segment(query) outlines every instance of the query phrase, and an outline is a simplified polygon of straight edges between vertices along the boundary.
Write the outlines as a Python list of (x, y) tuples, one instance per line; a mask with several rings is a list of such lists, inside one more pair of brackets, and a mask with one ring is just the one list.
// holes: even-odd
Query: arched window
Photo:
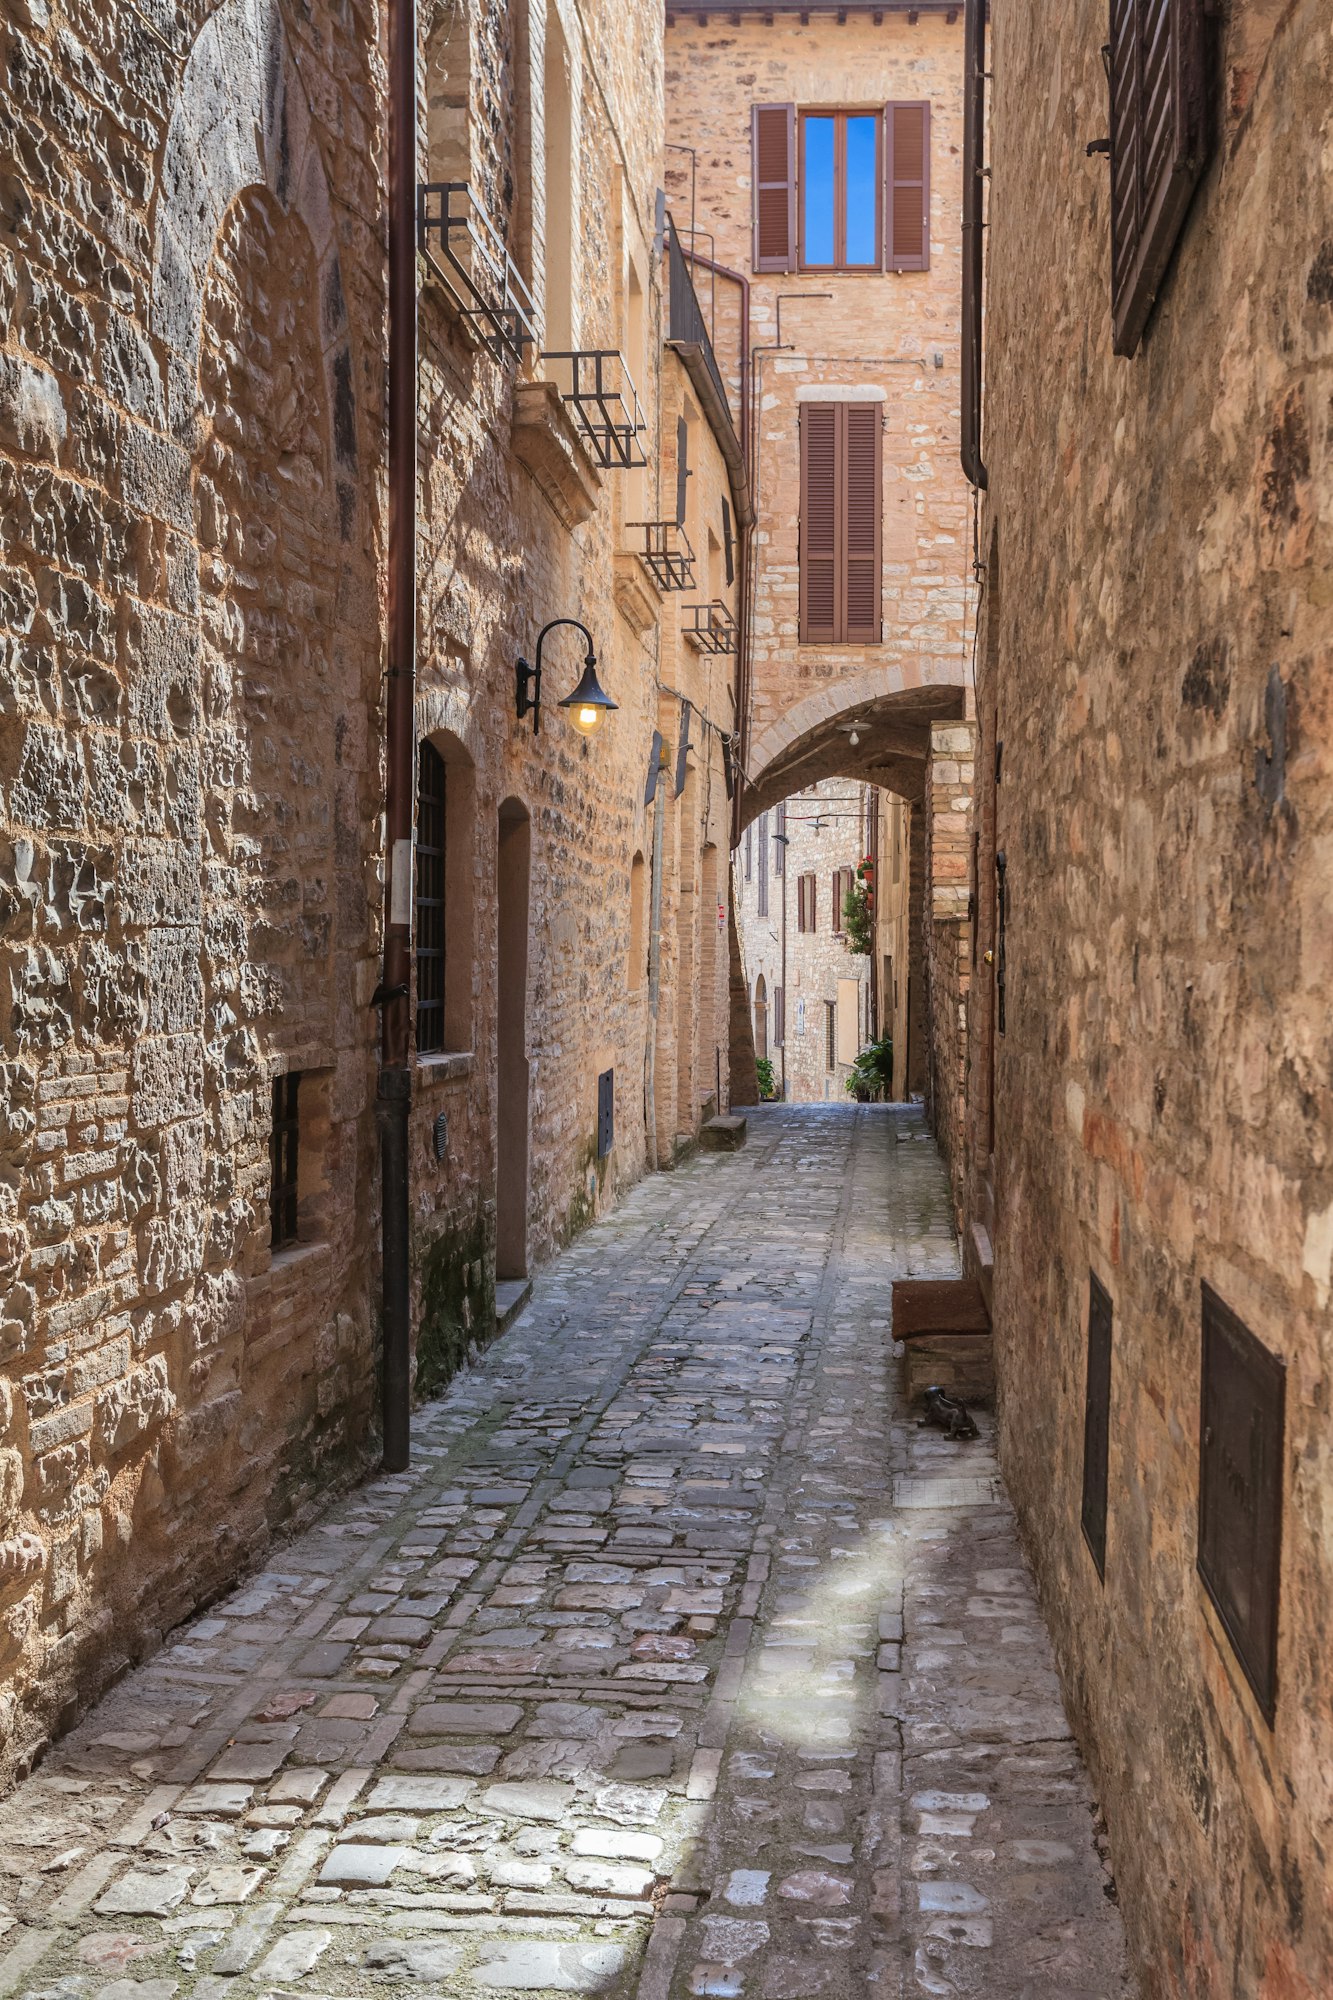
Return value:
[(471, 759), (457, 738), (441, 733), (418, 744), (415, 879), (415, 1041), (418, 1057), (463, 1052), (472, 1049), (471, 1015), (474, 899), (475, 777)]
[(428, 740), (419, 744), (416, 858), (416, 1046), (418, 1054), (441, 1052), (445, 1047), (445, 885), (447, 809), (446, 766), (438, 751)]

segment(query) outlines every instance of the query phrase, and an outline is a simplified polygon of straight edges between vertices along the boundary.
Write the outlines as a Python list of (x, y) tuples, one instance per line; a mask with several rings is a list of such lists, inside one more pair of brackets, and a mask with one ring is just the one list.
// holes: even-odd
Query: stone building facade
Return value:
[(756, 1051), (772, 1063), (775, 1086), (788, 1102), (847, 1102), (847, 1081), (857, 1054), (875, 1036), (877, 996), (873, 981), (874, 954), (854, 952), (844, 917), (844, 898), (860, 867), (873, 853), (880, 795), (869, 786), (829, 779), (786, 800), (777, 811), (761, 813), (745, 830), (733, 859), (733, 894), (745, 970), (747, 1001)]
[[(1329, 154), (1333, 23), (1320, 0), (1162, 10), (1184, 81), (1164, 143), (1177, 190), (1167, 236), (1118, 238), (1113, 326), (1109, 161), (1089, 146), (1109, 133), (1104, 14), (1040, 0), (992, 13), (985, 391), (976, 900), (983, 975), (970, 986), (969, 1249), (993, 1300), (1003, 1463), (1028, 1536), (1075, 1716), (1110, 1823), (1113, 1863), (1145, 1993), (1157, 2000), (1310, 2000), (1329, 1991), (1333, 1954), (1327, 1834), (1333, 1819), (1333, 1684), (1327, 1668), (1333, 1575), (1333, 1181), (1329, 995), (1333, 969), (1333, 422), (1333, 191)], [(1121, 76), (1110, 175), (1124, 174), (1137, 101)]]
[[(384, 900), (384, 105), (378, 17), (358, 10), (311, 15), (269, 1), (64, 13), (24, 0), (0, 27), (0, 684), (3, 688), (3, 1331), (0, 1340), (0, 1707), (6, 1772), (28, 1763), (75, 1706), (255, 1558), (269, 1537), (375, 1448), (378, 1350), (377, 990)], [(416, 958), (411, 1182), (418, 1387), (425, 1392), (493, 1330), (495, 1274), (515, 1278), (582, 1225), (727, 1086), (727, 964), (717, 917), (736, 657), (683, 640), (689, 594), (663, 587), (636, 550), (661, 493), (662, 439), (699, 357), (668, 350), (661, 219), (662, 19), (648, 0), (423, 9), (420, 175), (435, 186), (470, 177), (490, 264), (461, 253), (482, 293), (494, 270), (527, 289), (532, 340), (512, 359), (479, 339), (474, 293), (440, 283), (445, 231), (422, 262), (418, 730), (423, 803), (413, 884), (419, 932), (434, 911), (438, 952)], [(585, 624), (616, 712), (586, 741), (555, 706), (577, 679), (585, 645), (566, 628), (548, 639), (541, 735), (515, 716), (515, 661), (555, 617)], [(744, 537), (747, 509), (731, 415), (696, 409), (697, 532)], [(553, 351), (604, 350), (632, 467), (611, 469)], [(740, 608), (725, 571), (708, 598)]]
[[(722, 373), (748, 404), (751, 478), (757, 521), (746, 611), (752, 643), (741, 709), (749, 815), (829, 774), (868, 778), (919, 799), (930, 721), (964, 714), (968, 673), (963, 636), (971, 574), (966, 490), (957, 466), (961, 62), (958, 7), (777, 7), (710, 1), (666, 11), (666, 186), (678, 219), (692, 218), (700, 252), (718, 267), (698, 272)], [(835, 629), (803, 621), (801, 583), (802, 426), (844, 403), (871, 409), (866, 435), (878, 434), (871, 580), (861, 621)], [(869, 179), (885, 174), (863, 245), (835, 244), (837, 269), (815, 235), (829, 226), (828, 184), (813, 164), (817, 147), (845, 144), (850, 115)], [(912, 112), (917, 166), (928, 185), (894, 186), (891, 153), (912, 151), (912, 131), (889, 114)], [(782, 186), (755, 186), (761, 129), (766, 153), (775, 140)], [(856, 205), (844, 175), (831, 201), (839, 227)], [(759, 240), (760, 210), (786, 234), (777, 255)]]

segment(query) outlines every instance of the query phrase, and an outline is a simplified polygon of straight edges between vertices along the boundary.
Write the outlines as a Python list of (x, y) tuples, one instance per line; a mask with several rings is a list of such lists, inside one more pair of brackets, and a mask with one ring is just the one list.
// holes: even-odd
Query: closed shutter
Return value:
[(842, 869), (833, 871), (831, 883), (831, 897), (832, 905), (830, 913), (831, 930), (836, 934), (842, 930)]
[(800, 639), (806, 643), (879, 643), (882, 509), (882, 423), (879, 403), (841, 404), (811, 402), (801, 405), (800, 586)]
[(882, 438), (881, 405), (873, 403), (845, 405), (845, 563), (844, 636), (848, 642), (876, 644), (880, 641), (881, 503), (880, 459)]
[(1134, 355), (1209, 153), (1211, 141), (1205, 0), (1111, 0), (1111, 229), (1113, 348), (1121, 356)]
[(728, 500), (723, 496), (721, 503), (725, 568), (725, 579), (728, 586), (733, 585), (735, 578), (734, 544), (731, 509)]
[(925, 101), (887, 104), (885, 115), (887, 183), (886, 197), (887, 261), (891, 269), (901, 271), (928, 270), (930, 261), (929, 213), (930, 193), (930, 103)]
[(795, 154), (795, 109), (793, 105), (752, 106), (753, 267), (755, 271), (790, 271), (795, 265), (796, 221)]
[(839, 465), (840, 406), (832, 403), (805, 403), (800, 407), (801, 482), (800, 507), (800, 637), (804, 642), (833, 643), (837, 638), (837, 574), (839, 553), (837, 488)]
[(775, 1045), (782, 1046), (785, 1041), (785, 989), (777, 986), (774, 993), (774, 1030), (773, 1037)]

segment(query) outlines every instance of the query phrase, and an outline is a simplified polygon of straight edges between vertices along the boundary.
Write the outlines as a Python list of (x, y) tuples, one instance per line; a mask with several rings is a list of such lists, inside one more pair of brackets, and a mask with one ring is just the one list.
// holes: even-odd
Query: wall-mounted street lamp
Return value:
[(521, 721), (531, 712), (533, 719), (533, 734), (539, 733), (540, 720), (543, 646), (548, 633), (560, 626), (571, 626), (582, 634), (587, 646), (582, 676), (572, 693), (561, 699), (557, 705), (568, 712), (573, 727), (583, 736), (590, 737), (599, 729), (606, 713), (619, 707), (600, 686), (596, 673), (596, 657), (589, 632), (580, 622), (572, 619), (557, 619), (548, 622), (538, 634), (534, 666), (520, 655), (515, 666), (516, 717)]

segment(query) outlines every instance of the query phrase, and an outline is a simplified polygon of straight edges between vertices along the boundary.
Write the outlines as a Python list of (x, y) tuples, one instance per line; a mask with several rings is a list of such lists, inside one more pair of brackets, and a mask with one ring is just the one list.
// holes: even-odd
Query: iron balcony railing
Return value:
[(666, 239), (668, 255), (668, 338), (670, 342), (699, 348), (709, 377), (720, 400), (722, 409), (730, 414), (730, 399), (717, 362), (707, 323), (690, 274), (689, 263), (673, 219), (669, 215), (666, 220)]
[(683, 607), (693, 618), (683, 628), (685, 638), (701, 652), (720, 655), (736, 652), (737, 642), (737, 625), (729, 609), (721, 599)]
[(673, 520), (630, 522), (626, 528), (643, 530), (643, 547), (635, 551), (663, 591), (678, 592), (695, 586), (695, 556), (683, 526)]
[(633, 381), (622, 355), (616, 350), (588, 350), (542, 351), (542, 364), (553, 364), (562, 400), (567, 405), (595, 463), (605, 469), (638, 469), (648, 464), (645, 446), (646, 425)]
[(470, 182), (449, 182), (418, 185), (418, 243), (423, 257), (479, 340), (499, 362), (507, 357), (521, 363), (525, 347), (537, 341), (537, 316), (533, 299), (505, 246), (486, 215)]

